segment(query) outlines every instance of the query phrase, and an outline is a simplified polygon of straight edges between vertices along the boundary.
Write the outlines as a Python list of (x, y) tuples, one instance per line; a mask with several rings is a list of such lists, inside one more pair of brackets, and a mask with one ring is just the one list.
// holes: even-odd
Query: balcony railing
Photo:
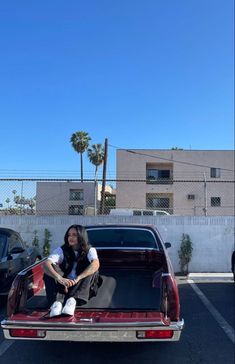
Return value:
[(161, 178), (147, 177), (146, 179), (146, 183), (149, 184), (173, 184), (173, 179), (171, 178)]

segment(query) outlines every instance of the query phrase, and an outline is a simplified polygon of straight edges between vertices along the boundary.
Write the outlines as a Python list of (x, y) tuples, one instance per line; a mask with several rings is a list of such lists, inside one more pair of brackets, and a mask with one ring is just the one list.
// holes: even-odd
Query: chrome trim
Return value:
[(146, 225), (142, 227), (143, 226), (137, 226), (125, 225), (119, 224), (121, 225), (115, 225), (115, 226), (111, 224), (111, 227), (110, 225), (106, 225), (98, 226), (100, 225), (89, 227), (85, 227), (87, 231), (92, 230), (108, 230), (112, 229), (112, 230), (116, 229), (120, 229), (137, 230), (147, 230), (147, 231), (152, 233), (152, 229), (151, 225), (150, 228), (146, 227)]
[(80, 322), (93, 322), (93, 319), (91, 318), (86, 318), (88, 319), (84, 318), (82, 318), (81, 317)]
[(39, 261), (37, 261), (33, 263), (29, 266), (28, 266), (19, 272), (18, 271), (17, 276), (23, 276), (33, 267), (40, 264), (48, 258), (46, 257), (44, 258), (43, 258)]
[[(132, 342), (165, 341), (177, 341), (180, 339), (181, 331), (184, 326), (184, 320), (182, 319), (181, 321), (175, 322), (167, 326), (156, 326), (145, 323), (146, 326), (141, 326), (141, 331), (146, 330), (174, 330), (173, 337), (168, 339), (137, 339), (136, 335), (136, 331), (140, 331), (140, 326), (136, 324), (134, 327), (126, 327), (122, 326), (118, 327), (113, 324), (102, 328), (95, 325), (91, 327), (89, 324), (82, 328), (70, 327), (64, 325), (64, 329), (63, 331), (59, 325), (53, 331), (52, 327), (48, 327), (48, 331), (45, 327), (43, 327), (46, 331), (46, 336), (43, 338), (29, 338), (11, 337), (8, 329), (15, 328), (22, 328), (18, 325), (19, 321), (13, 328), (13, 324), (8, 326), (6, 320), (2, 322), (2, 326), (5, 338), (10, 339), (16, 340), (20, 339), (27, 340), (60, 341), (77, 341), (84, 342), (88, 341), (92, 342)], [(23, 328), (36, 328), (36, 324), (31, 326), (29, 323), (29, 326)], [(43, 326), (38, 325), (37, 329), (41, 330)]]
[(171, 276), (171, 273), (162, 273), (162, 277), (166, 277)]
[(132, 322), (126, 323), (121, 322), (119, 323), (95, 323), (91, 324), (90, 322), (82, 323), (73, 323), (75, 322), (63, 323), (59, 322), (59, 323), (42, 322), (18, 321), (12, 321), (4, 320), (1, 322), (1, 326), (3, 329), (8, 328), (6, 329), (15, 328), (22, 328), (20, 327), (29, 328), (47, 328), (49, 329), (54, 328), (60, 330), (63, 328), (67, 330), (80, 329), (84, 328), (87, 330), (97, 330), (97, 328), (105, 330), (112, 328), (116, 330), (122, 329), (124, 328), (132, 331), (133, 327), (138, 328), (148, 327), (149, 328), (156, 327), (159, 329), (164, 330), (162, 329), (182, 330), (184, 326), (184, 320), (182, 319), (181, 321), (173, 322), (169, 325), (163, 324), (162, 321), (148, 322), (138, 322), (130, 323)]
[(107, 322), (95, 322), (91, 319), (82, 318), (79, 322), (50, 322), (50, 318), (48, 321), (24, 321), (4, 320), (0, 323), (2, 328), (22, 328), (20, 327), (29, 328), (38, 328), (59, 329), (63, 328), (67, 330), (80, 329), (84, 328), (88, 330), (97, 329), (97, 328), (104, 329), (110, 329), (110, 327), (119, 330), (119, 327), (132, 330), (133, 327), (141, 327), (141, 328), (146, 326), (150, 327), (157, 326), (162, 329), (169, 328), (169, 325), (164, 324), (162, 321), (142, 322), (111, 322), (113, 323)]
[(102, 246), (98, 246), (100, 247), (95, 247), (97, 251), (98, 250), (123, 250), (121, 251), (130, 250), (138, 250), (138, 251), (140, 250), (147, 251), (145, 250), (150, 251), (158, 251), (160, 250), (156, 248), (144, 247), (134, 247), (122, 246), (112, 247)]

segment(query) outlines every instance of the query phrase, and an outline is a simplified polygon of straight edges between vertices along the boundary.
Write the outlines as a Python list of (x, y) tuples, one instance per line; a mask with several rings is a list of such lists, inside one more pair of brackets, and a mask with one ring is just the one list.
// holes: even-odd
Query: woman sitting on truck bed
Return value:
[(44, 278), (47, 297), (49, 305), (51, 305), (50, 312), (50, 318), (61, 314), (73, 315), (77, 304), (80, 305), (87, 303), (90, 297), (96, 295), (100, 280), (98, 271), (99, 267), (99, 261), (96, 249), (89, 244), (87, 233), (84, 227), (80, 225), (72, 225), (67, 230), (64, 237), (64, 244), (53, 251), (53, 253), (49, 255), (43, 266), (44, 272)]

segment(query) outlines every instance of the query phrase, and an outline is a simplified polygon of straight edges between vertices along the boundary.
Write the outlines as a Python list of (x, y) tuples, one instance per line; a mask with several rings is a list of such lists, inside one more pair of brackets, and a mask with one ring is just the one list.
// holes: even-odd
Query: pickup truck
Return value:
[(180, 319), (180, 306), (178, 289), (172, 266), (166, 249), (171, 243), (164, 243), (159, 233), (155, 227), (146, 225), (99, 225), (86, 227), (91, 245), (96, 247), (100, 262), (100, 272), (102, 283), (96, 296), (91, 298), (85, 305), (77, 307), (74, 316), (70, 317), (66, 316), (49, 317), (49, 307), (46, 299), (42, 268), (43, 260), (25, 269), (17, 275), (13, 283), (8, 297), (7, 318), (0, 323), (6, 339), (12, 339), (62, 341), (120, 342), (179, 341), (185, 320)]

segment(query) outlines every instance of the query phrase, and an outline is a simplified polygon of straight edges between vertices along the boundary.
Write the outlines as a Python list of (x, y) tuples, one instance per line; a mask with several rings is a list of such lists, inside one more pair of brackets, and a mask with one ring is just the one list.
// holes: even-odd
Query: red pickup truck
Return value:
[(77, 307), (73, 317), (62, 316), (50, 318), (48, 304), (46, 298), (43, 278), (42, 261), (33, 265), (19, 273), (13, 283), (8, 297), (7, 318), (0, 323), (6, 339), (12, 339), (68, 341), (125, 342), (171, 341), (179, 340), (184, 324), (184, 320), (180, 318), (179, 294), (173, 270), (166, 248), (170, 246), (170, 243), (164, 243), (159, 233), (155, 227), (146, 225), (122, 225), (99, 225), (86, 227), (91, 245), (96, 247), (100, 262), (100, 273), (103, 281), (96, 296), (91, 298), (85, 305)]

